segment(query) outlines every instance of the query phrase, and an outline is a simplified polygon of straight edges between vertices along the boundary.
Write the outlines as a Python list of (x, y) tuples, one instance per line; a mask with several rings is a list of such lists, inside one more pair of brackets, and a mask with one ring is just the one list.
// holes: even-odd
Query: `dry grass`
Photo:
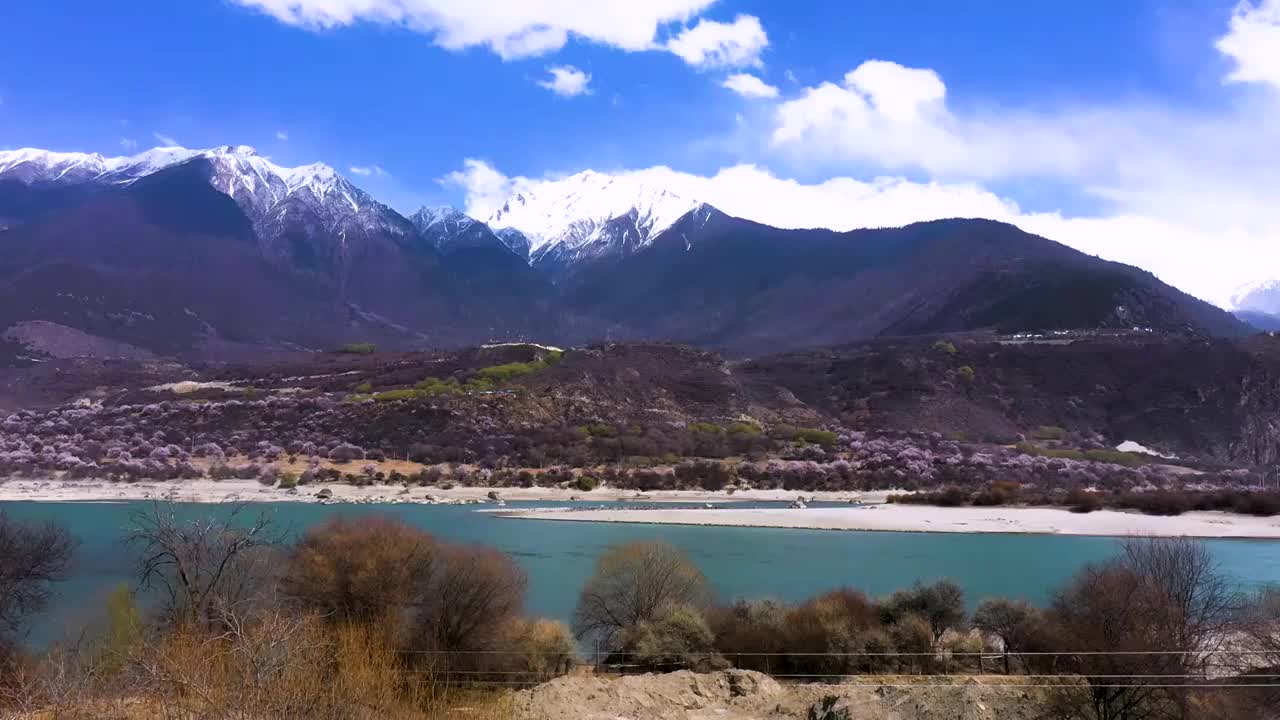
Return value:
[(467, 718), (471, 720), (516, 720), (506, 689), (461, 688), (448, 684), (431, 667), (411, 666), (385, 637), (385, 631), (373, 625), (329, 625), (316, 616), (266, 610), (245, 621), (228, 612), (215, 630), (176, 630), (126, 648), (89, 648), (72, 653), (54, 652), (23, 671), (0, 697), (0, 717), (28, 720), (78, 720), (98, 717), (107, 720), (267, 720), (279, 718), (315, 718), (319, 720), (434, 720), (438, 718)]

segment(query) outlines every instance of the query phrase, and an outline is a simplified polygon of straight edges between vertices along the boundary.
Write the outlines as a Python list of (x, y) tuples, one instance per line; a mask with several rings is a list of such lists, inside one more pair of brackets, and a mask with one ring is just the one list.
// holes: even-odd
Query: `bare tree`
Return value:
[(1255, 684), (1258, 688), (1243, 692), (1237, 692), (1237, 699), (1258, 717), (1274, 717), (1280, 715), (1280, 689), (1275, 687), (1274, 678), (1280, 671), (1280, 588), (1268, 587), (1258, 592), (1245, 603), (1239, 614), (1235, 634), (1231, 637), (1236, 649), (1243, 651), (1232, 655), (1236, 660), (1230, 670), (1238, 674), (1236, 681), (1242, 684)]
[(441, 564), (430, 600), (420, 618), (422, 632), (435, 648), (450, 652), (485, 649), (488, 641), (501, 635), (523, 610), (527, 581), (525, 573), (509, 556), (495, 549), (482, 546), (455, 546), (445, 548), (441, 555)]
[(262, 551), (273, 547), (279, 542), (265, 513), (242, 523), (244, 505), (233, 506), (228, 512), (209, 512), (189, 521), (180, 520), (173, 503), (154, 503), (146, 509), (133, 513), (127, 540), (137, 553), (139, 581), (143, 587), (161, 589), (165, 594), (167, 615), (176, 624), (214, 623), (217, 618), (215, 603), (236, 604), (254, 591), (265, 565)]
[(619, 632), (643, 621), (655, 621), (661, 611), (670, 606), (685, 605), (704, 610), (711, 604), (711, 593), (705, 577), (679, 548), (661, 541), (640, 541), (609, 548), (599, 560), (592, 576), (582, 591), (573, 618), (574, 632), (580, 639), (592, 634), (609, 646)]
[(1089, 696), (1073, 709), (1074, 716), (1106, 720), (1138, 720), (1193, 717), (1190, 694), (1184, 686), (1207, 679), (1211, 659), (1228, 639), (1239, 602), (1202, 543), (1183, 539), (1136, 539), (1125, 542), (1118, 557), (1104, 565), (1086, 567), (1054, 601), (1053, 616), (1071, 653), (1067, 667), (1085, 677)]
[(64, 578), (77, 544), (66, 530), (52, 523), (40, 525), (18, 522), (10, 519), (0, 510), (0, 634), (18, 632), (24, 619), (29, 615), (44, 609), (51, 597), (53, 583)]
[(52, 596), (54, 583), (63, 579), (72, 559), (76, 543), (67, 531), (52, 523), (39, 525), (14, 521), (0, 510), (0, 692), (11, 696), (6, 704), (21, 696), (27, 674), (21, 666), (18, 648), (18, 640), (24, 621), (31, 615), (44, 609)]
[(1117, 561), (1084, 568), (1055, 599), (1052, 613), (1062, 629), (1063, 651), (1071, 651), (1064, 659), (1065, 670), (1081, 675), (1085, 683), (1081, 692), (1064, 690), (1058, 704), (1066, 717), (1094, 720), (1146, 720), (1165, 717), (1170, 708), (1164, 692), (1141, 681), (1147, 674), (1169, 674), (1174, 666), (1163, 652), (1175, 649), (1173, 645), (1148, 612), (1149, 605), (1157, 600), (1138, 576)]
[[(1124, 541), (1121, 562), (1147, 584), (1150, 592), (1157, 600), (1149, 609), (1155, 622), (1165, 629), (1166, 636), (1179, 652), (1173, 656), (1178, 673), (1190, 680), (1208, 680), (1214, 662), (1233, 633), (1233, 626), (1243, 599), (1220, 571), (1204, 543), (1186, 538), (1132, 539)], [(1177, 717), (1185, 719), (1191, 716), (1189, 693), (1187, 688), (1176, 688), (1173, 693), (1178, 707)]]
[(1010, 656), (1026, 650), (1043, 621), (1041, 612), (1025, 601), (1000, 598), (989, 598), (980, 603), (975, 612), (973, 620), (975, 626), (983, 632), (999, 638), (1003, 649), (1004, 672), (1008, 675), (1011, 671)]

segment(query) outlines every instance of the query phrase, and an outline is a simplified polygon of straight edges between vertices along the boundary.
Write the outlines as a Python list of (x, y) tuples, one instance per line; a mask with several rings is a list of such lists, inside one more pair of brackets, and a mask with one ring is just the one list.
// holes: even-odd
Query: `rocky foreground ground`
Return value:
[(1043, 712), (1045, 689), (1018, 687), (1015, 677), (955, 678), (944, 685), (921, 679), (914, 684), (909, 677), (859, 677), (856, 684), (782, 684), (758, 672), (731, 670), (703, 675), (687, 671), (610, 679), (594, 677), (564, 677), (516, 695), (516, 717), (531, 720), (814, 720), (1031, 720)]

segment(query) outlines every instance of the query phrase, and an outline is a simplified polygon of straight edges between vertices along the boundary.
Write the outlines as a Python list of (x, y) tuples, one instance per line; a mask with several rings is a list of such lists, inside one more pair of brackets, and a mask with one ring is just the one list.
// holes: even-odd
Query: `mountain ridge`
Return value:
[[(14, 300), (0, 316), (0, 330), (16, 322), (46, 321), (159, 352), (238, 343), (321, 348), (340, 342), (374, 339), (394, 347), (439, 347), (499, 340), (544, 338), (569, 343), (603, 339), (672, 339), (740, 353), (846, 342), (876, 336), (978, 330), (1009, 332), (1085, 328), (1132, 329), (1229, 335), (1245, 333), (1245, 324), (1138, 269), (1100, 260), (1000, 222), (958, 219), (880, 230), (784, 230), (727, 215), (709, 205), (659, 187), (660, 173), (626, 179), (586, 171), (559, 181), (565, 194), (516, 192), (488, 223), (450, 207), (423, 208), (407, 217), (383, 204), (326, 164), (282, 168), (246, 146), (225, 146), (201, 151), (164, 147), (124, 158), (27, 150), (0, 153), (0, 288)], [(218, 301), (254, 316), (235, 291), (238, 284), (260, 298), (258, 318), (219, 312)], [(61, 288), (63, 295), (100, 298), (79, 307), (47, 292)], [(147, 285), (171, 288), (172, 298), (153, 297)], [(184, 313), (173, 314), (174, 298), (185, 298)], [(103, 319), (138, 316), (132, 326)]]

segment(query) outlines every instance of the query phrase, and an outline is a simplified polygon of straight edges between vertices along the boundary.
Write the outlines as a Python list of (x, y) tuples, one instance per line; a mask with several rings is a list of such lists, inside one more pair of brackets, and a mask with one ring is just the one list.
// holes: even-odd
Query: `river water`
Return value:
[[(507, 519), (476, 511), (476, 506), (384, 505), (327, 505), (296, 503), (261, 503), (247, 508), (247, 513), (270, 512), (273, 522), (295, 533), (338, 513), (350, 516), (389, 514), (450, 541), (487, 543), (513, 555), (529, 574), (527, 609), (532, 614), (569, 620), (579, 591), (602, 551), (612, 544), (638, 539), (662, 538), (684, 548), (704, 572), (721, 598), (760, 597), (795, 600), (846, 584), (879, 596), (921, 580), (952, 578), (965, 588), (970, 608), (985, 596), (1001, 595), (1045, 603), (1054, 589), (1084, 564), (1104, 559), (1116, 550), (1117, 540), (1096, 537), (994, 534), (980, 535), (647, 525)], [(36, 645), (77, 631), (88, 621), (101, 615), (106, 593), (132, 578), (132, 558), (121, 539), (133, 513), (146, 508), (147, 503), (61, 503), (7, 502), (0, 506), (12, 518), (40, 521), (53, 519), (69, 528), (81, 542), (70, 579), (59, 584), (57, 601), (36, 623), (29, 640)], [(1214, 540), (1207, 542), (1224, 572), (1247, 588), (1280, 582), (1280, 541)], [(190, 504), (178, 508), (186, 516), (227, 511), (223, 506)], [(532, 502), (510, 506), (568, 506), (573, 503)]]

